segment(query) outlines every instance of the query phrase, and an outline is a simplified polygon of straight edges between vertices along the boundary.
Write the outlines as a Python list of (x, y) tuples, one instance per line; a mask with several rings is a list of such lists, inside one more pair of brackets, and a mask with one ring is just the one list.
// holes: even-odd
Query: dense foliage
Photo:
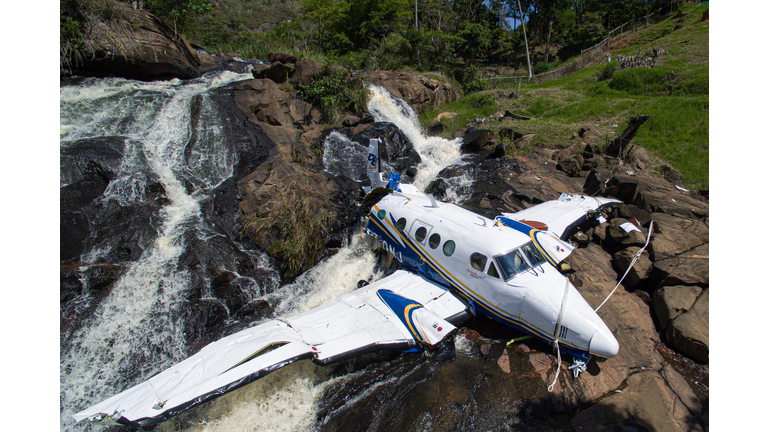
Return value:
[[(185, 23), (184, 34), (188, 40), (203, 45), (210, 51), (234, 52), (244, 57), (263, 58), (271, 51), (290, 51), (303, 57), (342, 65), (352, 69), (395, 69), (440, 70), (446, 72), (468, 90), (478, 89), (474, 68), (487, 64), (502, 64), (518, 67), (526, 64), (525, 40), (527, 36), (535, 74), (552, 69), (562, 61), (579, 54), (580, 50), (604, 38), (609, 30), (627, 22), (640, 23), (649, 12), (674, 7), (675, 0), (360, 0), (218, 0), (210, 12), (193, 16)], [(526, 34), (524, 38), (521, 22), (525, 22)]]

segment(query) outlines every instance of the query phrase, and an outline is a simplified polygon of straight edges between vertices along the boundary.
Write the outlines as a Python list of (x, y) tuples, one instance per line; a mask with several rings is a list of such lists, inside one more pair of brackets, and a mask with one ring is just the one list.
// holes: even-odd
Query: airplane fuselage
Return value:
[(501, 218), (492, 220), (450, 203), (438, 202), (420, 193), (391, 193), (374, 205), (368, 217), (367, 232), (377, 238), (381, 247), (392, 255), (405, 267), (449, 288), (460, 295), (475, 312), (484, 314), (497, 321), (523, 330), (540, 339), (551, 343), (557, 338), (561, 347), (583, 354), (609, 357), (618, 353), (618, 343), (608, 328), (575, 288), (555, 267), (562, 257), (570, 253), (570, 245), (522, 223)]

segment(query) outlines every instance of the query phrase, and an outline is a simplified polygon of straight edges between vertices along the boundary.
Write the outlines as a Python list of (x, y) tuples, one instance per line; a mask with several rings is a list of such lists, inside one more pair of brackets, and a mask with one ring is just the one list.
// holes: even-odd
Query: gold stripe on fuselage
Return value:
[[(529, 332), (537, 334), (544, 339), (553, 340), (555, 336), (544, 330), (522, 318), (507, 311), (495, 304), (490, 302), (467, 286), (458, 278), (446, 269), (436, 260), (416, 241), (409, 242), (400, 231), (395, 228), (387, 218), (386, 220), (388, 225), (393, 228), (401, 238), (404, 245), (414, 251), (418, 256), (439, 274), (441, 269), (444, 274), (449, 276), (447, 280), (453, 284), (458, 290), (486, 305), (486, 309), (502, 320), (525, 327)], [(588, 351), (588, 348), (578, 346), (567, 340), (561, 342), (580, 350)], [(530, 235), (534, 241), (534, 244), (538, 244), (533, 237), (534, 228)], [(419, 249), (410, 246), (410, 242), (416, 245)], [(384, 230), (391, 238), (391, 235), (388, 230)], [(379, 210), (375, 205), (375, 209)], [(552, 261), (547, 258), (550, 263)]]

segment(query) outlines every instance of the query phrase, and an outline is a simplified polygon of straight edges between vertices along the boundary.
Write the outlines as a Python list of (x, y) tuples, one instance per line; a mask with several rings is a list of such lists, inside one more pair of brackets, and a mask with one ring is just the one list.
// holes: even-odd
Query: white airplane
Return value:
[(182, 412), (256, 380), (296, 360), (309, 359), (323, 366), (376, 350), (394, 349), (406, 352), (420, 351), (444, 340), (461, 323), (480, 313), (527, 333), (573, 356), (574, 375), (584, 370), (591, 355), (608, 358), (618, 353), (619, 343), (601, 319), (557, 267), (575, 248), (564, 240), (571, 229), (618, 200), (564, 194), (557, 200), (543, 203), (513, 214), (505, 213), (492, 220), (447, 202), (440, 202), (409, 184), (400, 184), (397, 174), (385, 179), (379, 168), (378, 153), (379, 139), (369, 141), (368, 173), (372, 185), (365, 192), (384, 186), (390, 191), (371, 207), (366, 231), (377, 239), (380, 246), (395, 257), (405, 269), (345, 295), (325, 305), (293, 317), (270, 320), (218, 340), (183, 361), (125, 391), (72, 416), (77, 421), (144, 426), (160, 423)]

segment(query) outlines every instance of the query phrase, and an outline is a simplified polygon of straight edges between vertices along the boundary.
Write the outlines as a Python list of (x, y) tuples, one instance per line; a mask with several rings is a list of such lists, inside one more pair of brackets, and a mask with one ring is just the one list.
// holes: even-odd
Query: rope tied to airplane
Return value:
[[(565, 290), (558, 319), (555, 330), (555, 337), (553, 347), (557, 354), (558, 364), (553, 382), (547, 388), (548, 392), (552, 392), (559, 377), (562, 362), (559, 344), (559, 338), (565, 306), (567, 300), (568, 284), (566, 284)], [(608, 300), (614, 293), (642, 253), (648, 246), (653, 230), (653, 221), (650, 221), (649, 229), (645, 244), (633, 257), (633, 258), (624, 274), (613, 289), (600, 305), (595, 310), (596, 313)], [(569, 369), (574, 371), (575, 377), (586, 368), (586, 364), (582, 361), (575, 361)]]
[(555, 329), (555, 337), (553, 345), (557, 353), (558, 364), (554, 380), (548, 387), (548, 392), (552, 392), (555, 385), (558, 379), (560, 373), (562, 360), (559, 345), (559, 338), (565, 307), (567, 300), (569, 288), (569, 282), (566, 278), (566, 283), (564, 291), (564, 295), (562, 301), (557, 323)]
[(653, 231), (653, 221), (651, 221), (649, 227), (647, 238), (645, 244), (634, 256), (627, 269), (622, 277), (613, 289), (605, 299), (595, 310), (596, 313), (608, 300), (614, 293), (618, 287), (627, 275), (630, 270), (634, 265), (648, 245)]

